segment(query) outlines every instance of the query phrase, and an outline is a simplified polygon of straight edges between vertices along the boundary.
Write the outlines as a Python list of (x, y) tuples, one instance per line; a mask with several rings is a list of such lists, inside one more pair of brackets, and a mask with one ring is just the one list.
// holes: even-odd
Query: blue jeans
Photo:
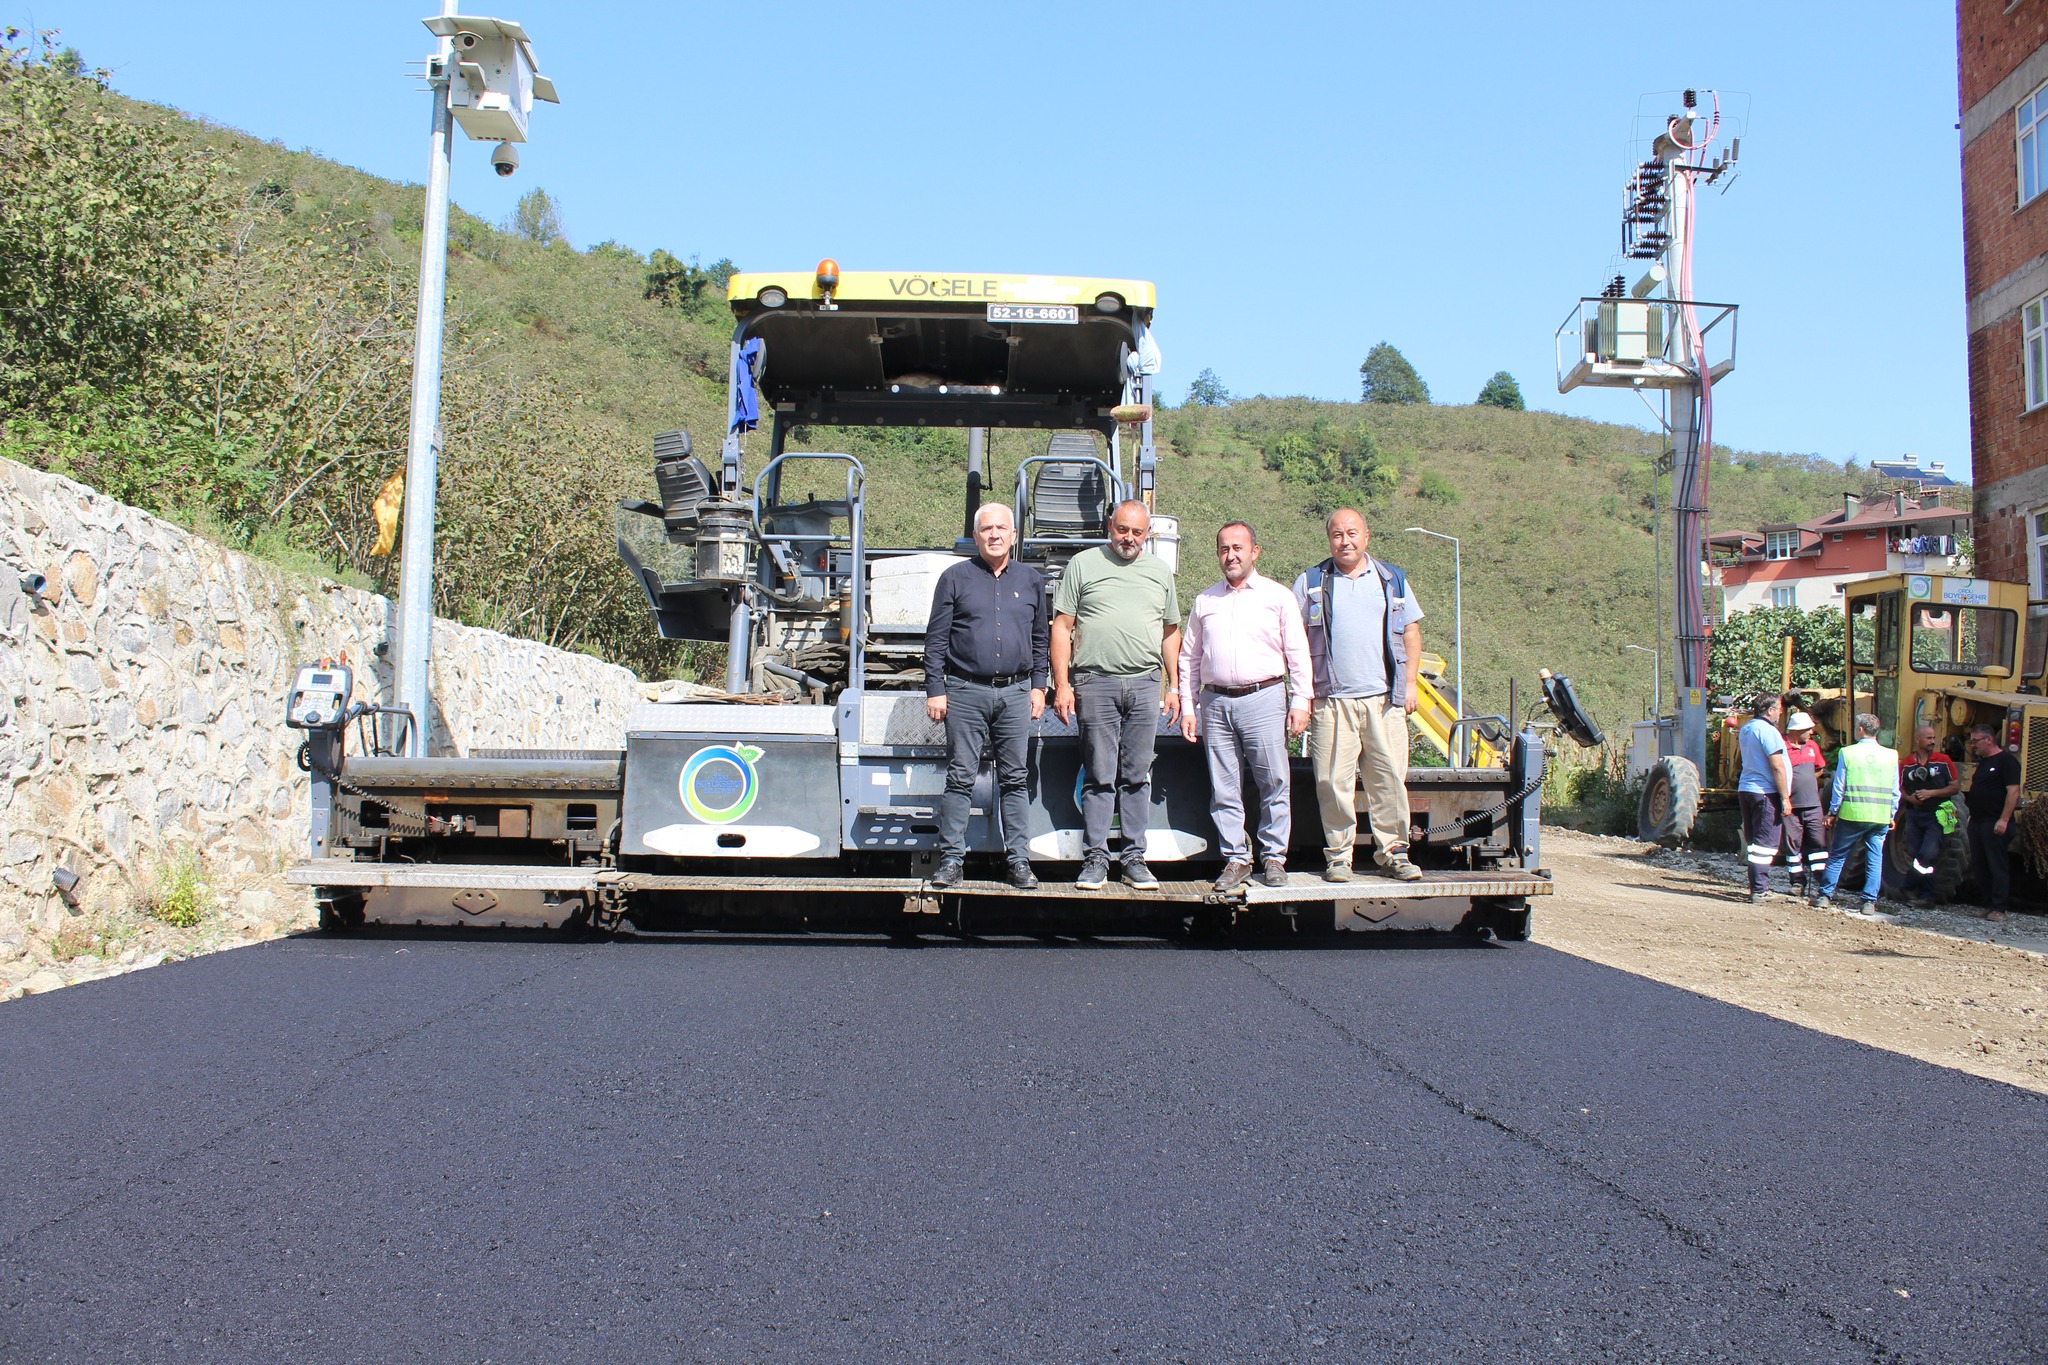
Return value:
[(1882, 887), (1884, 845), (1890, 826), (1880, 823), (1858, 823), (1838, 820), (1835, 826), (1819, 895), (1827, 899), (1835, 894), (1849, 850), (1860, 840), (1865, 850), (1866, 864), (1861, 901), (1876, 902)]

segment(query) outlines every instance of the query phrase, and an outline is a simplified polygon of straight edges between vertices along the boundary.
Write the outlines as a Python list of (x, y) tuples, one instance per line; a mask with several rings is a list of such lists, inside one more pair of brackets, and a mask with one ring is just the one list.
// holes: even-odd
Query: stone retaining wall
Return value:
[[(0, 459), (0, 940), (55, 928), (72, 912), (54, 887), (59, 868), (77, 874), (77, 909), (131, 905), (154, 868), (197, 849), (215, 885), (267, 882), (306, 847), (308, 784), (294, 761), (301, 735), (282, 725), (284, 696), (297, 661), (344, 654), (355, 667), (358, 699), (391, 701), (391, 670), (375, 651), (395, 626), (395, 604), (377, 595), (285, 572), (224, 549), (64, 478)], [(460, 754), (484, 747), (622, 747), (626, 711), (642, 691), (632, 672), (592, 658), (439, 620), (434, 627), (432, 753)], [(19, 586), (27, 572), (48, 580), (40, 595)]]

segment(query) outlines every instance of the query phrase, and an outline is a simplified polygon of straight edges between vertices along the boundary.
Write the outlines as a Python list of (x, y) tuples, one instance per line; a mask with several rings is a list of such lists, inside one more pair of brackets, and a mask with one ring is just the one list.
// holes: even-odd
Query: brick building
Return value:
[(2048, 1), (1958, 0), (1958, 32), (1964, 236), (1972, 445), (1976, 572), (1984, 577), (2029, 582), (2034, 598), (2048, 596), (2043, 566), (2048, 566)]

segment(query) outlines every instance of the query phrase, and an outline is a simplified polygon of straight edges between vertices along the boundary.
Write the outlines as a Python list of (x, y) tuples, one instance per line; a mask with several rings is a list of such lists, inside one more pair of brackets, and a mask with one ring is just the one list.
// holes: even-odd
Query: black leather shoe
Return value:
[(1007, 881), (1014, 888), (1024, 890), (1036, 889), (1040, 884), (1028, 860), (1014, 859), (1008, 863)]
[(958, 885), (964, 878), (963, 860), (959, 858), (947, 857), (942, 859), (937, 868), (929, 879), (929, 885), (935, 888), (944, 888)]

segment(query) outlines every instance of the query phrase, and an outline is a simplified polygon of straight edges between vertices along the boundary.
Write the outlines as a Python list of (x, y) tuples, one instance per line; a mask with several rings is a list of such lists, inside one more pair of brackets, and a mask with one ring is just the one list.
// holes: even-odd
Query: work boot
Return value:
[(1404, 882), (1413, 882), (1421, 880), (1423, 876), (1421, 869), (1414, 864), (1404, 854), (1396, 853), (1388, 857), (1381, 866), (1388, 877)]
[(1322, 875), (1325, 882), (1338, 883), (1349, 883), (1353, 878), (1352, 866), (1347, 862), (1333, 861), (1328, 863)]
[(1823, 894), (1817, 894), (1807, 902), (1809, 908), (1820, 910), (1829, 910), (1833, 909), (1830, 898)]
[(1040, 883), (1027, 858), (1012, 856), (1007, 864), (1007, 881), (1014, 888), (1022, 890), (1036, 889)]
[(1284, 859), (1280, 858), (1267, 858), (1262, 860), (1261, 867), (1255, 878), (1261, 885), (1271, 888), (1285, 887), (1288, 883), (1288, 875)]
[(1151, 871), (1141, 857), (1134, 856), (1125, 859), (1122, 866), (1122, 878), (1126, 884), (1135, 889), (1156, 889), (1160, 886), (1159, 879)]
[(1090, 855), (1084, 859), (1075, 883), (1077, 890), (1101, 890), (1107, 883), (1109, 871), (1109, 863), (1107, 857), (1100, 855)]
[(1221, 874), (1213, 885), (1213, 891), (1220, 893), (1231, 891), (1241, 886), (1249, 879), (1252, 869), (1248, 859), (1233, 859), (1227, 862)]
[(937, 868), (929, 879), (929, 885), (941, 889), (958, 885), (964, 878), (964, 865), (962, 857), (947, 856), (942, 858)]

